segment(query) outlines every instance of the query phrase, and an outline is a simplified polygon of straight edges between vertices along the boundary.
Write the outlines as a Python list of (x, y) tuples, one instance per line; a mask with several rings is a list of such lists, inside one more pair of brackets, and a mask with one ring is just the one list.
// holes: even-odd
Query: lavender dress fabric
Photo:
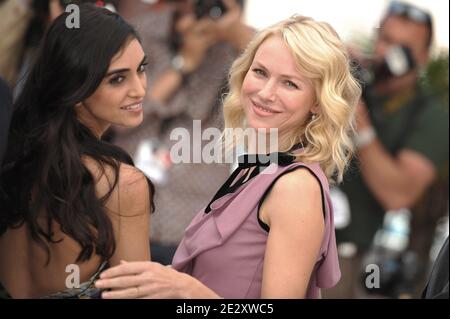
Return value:
[[(331, 288), (340, 280), (340, 274), (328, 180), (317, 163), (308, 164), (291, 162), (280, 164), (273, 163), (258, 174), (232, 191), (215, 200), (199, 212), (188, 227), (173, 259), (172, 266), (176, 270), (184, 272), (196, 278), (224, 298), (247, 298), (256, 299), (261, 297), (261, 288), (264, 258), (268, 233), (262, 226), (258, 218), (258, 207), (264, 195), (276, 181), (282, 175), (299, 168), (306, 168), (317, 178), (320, 183), (322, 191), (322, 206), (324, 211), (325, 229), (319, 256), (317, 260), (312, 274), (307, 292), (306, 298), (320, 298), (320, 288)], [(236, 174), (230, 178), (238, 179), (240, 174)], [(242, 170), (241, 166), (236, 170)]]

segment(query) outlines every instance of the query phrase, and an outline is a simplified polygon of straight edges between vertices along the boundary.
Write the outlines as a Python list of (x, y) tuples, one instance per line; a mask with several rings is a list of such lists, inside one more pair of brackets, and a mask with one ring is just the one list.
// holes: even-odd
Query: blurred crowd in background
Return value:
[[(418, 298), (438, 252), (449, 233), (448, 214), (448, 48), (434, 50), (436, 30), (432, 13), (420, 5), (394, 1), (388, 4), (379, 18), (379, 27), (372, 36), (358, 39), (348, 44), (354, 63), (355, 74), (363, 85), (363, 104), (367, 119), (360, 123), (359, 138), (356, 142), (358, 152), (343, 183), (333, 189), (338, 246), (341, 262), (342, 279), (337, 287), (323, 293), (325, 298)], [(257, 4), (269, 9), (278, 2), (270, 0), (255, 1), (247, 8), (246, 1), (228, 0), (111, 0), (107, 1), (35, 0), (0, 0), (0, 161), (4, 148), (3, 141), (7, 133), (7, 118), (12, 110), (6, 108), (18, 93), (46, 30), (53, 20), (70, 4), (92, 2), (118, 12), (140, 32), (143, 46), (149, 57), (148, 74), (148, 92), (144, 106), (145, 120), (140, 127), (129, 130), (114, 127), (103, 138), (122, 147), (133, 157), (136, 165), (156, 184), (155, 212), (151, 225), (151, 251), (153, 261), (169, 264), (185, 229), (196, 213), (207, 204), (231, 171), (231, 166), (224, 164), (171, 164), (169, 152), (175, 142), (170, 139), (171, 130), (182, 127), (192, 133), (194, 120), (201, 120), (203, 132), (208, 127), (222, 128), (221, 101), (227, 90), (227, 72), (232, 62), (246, 46), (257, 29), (244, 19)], [(367, 267), (370, 263), (378, 265), (381, 271), (380, 286), (376, 289), (366, 287)], [(303, 14), (294, 10), (291, 14)]]

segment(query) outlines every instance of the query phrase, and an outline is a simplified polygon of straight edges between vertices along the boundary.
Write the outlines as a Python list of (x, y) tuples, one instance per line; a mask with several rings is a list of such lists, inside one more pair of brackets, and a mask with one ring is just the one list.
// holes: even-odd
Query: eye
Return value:
[(252, 70), (256, 75), (265, 77), (266, 76), (266, 72), (264, 70), (257, 68), (255, 68)]
[(113, 85), (117, 85), (122, 83), (125, 79), (125, 77), (120, 75), (118, 76), (116, 76), (110, 79), (109, 83)]
[(143, 62), (140, 66), (139, 65), (138, 72), (141, 73), (145, 72), (147, 64), (149, 63), (146, 62), (144, 64)]
[(285, 83), (287, 87), (295, 89), (299, 89), (299, 88), (296, 84), (291, 81), (287, 80), (286, 82), (285, 80)]

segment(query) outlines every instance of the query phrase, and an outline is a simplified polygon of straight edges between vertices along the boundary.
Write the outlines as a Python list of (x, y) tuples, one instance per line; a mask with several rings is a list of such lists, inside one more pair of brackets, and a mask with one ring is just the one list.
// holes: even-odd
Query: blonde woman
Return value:
[(112, 288), (102, 295), (106, 298), (320, 298), (320, 289), (334, 286), (340, 278), (333, 223), (333, 215), (329, 195), (329, 181), (340, 181), (344, 170), (352, 153), (351, 135), (353, 128), (353, 112), (360, 95), (360, 87), (352, 75), (346, 50), (336, 33), (329, 25), (306, 17), (294, 16), (258, 33), (241, 56), (234, 63), (230, 72), (230, 92), (223, 104), (226, 128), (278, 128), (278, 163), (262, 163), (249, 156), (244, 156), (236, 170), (205, 209), (199, 212), (187, 229), (173, 260), (172, 268), (149, 262), (125, 262), (104, 272), (97, 284), (100, 288)]

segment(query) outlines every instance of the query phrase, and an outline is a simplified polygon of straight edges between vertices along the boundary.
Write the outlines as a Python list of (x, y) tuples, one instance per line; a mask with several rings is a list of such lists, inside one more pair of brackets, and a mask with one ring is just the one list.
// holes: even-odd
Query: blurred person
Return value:
[[(12, 93), (7, 83), (0, 76), (0, 167), (3, 160), (4, 152), (7, 146), (8, 134), (9, 126), (11, 118), (12, 110)], [(0, 299), (4, 298), (7, 296), (0, 282)]]
[[(214, 19), (208, 16), (201, 16), (195, 12), (202, 8), (204, 1), (190, 1), (162, 1), (149, 6), (138, 5), (139, 12), (145, 12), (129, 20), (142, 34), (144, 48), (150, 55), (147, 71), (149, 75), (149, 93), (144, 104), (145, 116), (143, 125), (130, 131), (118, 130), (114, 142), (131, 154), (136, 164), (157, 184), (158, 190), (155, 200), (157, 212), (152, 220), (151, 239), (153, 259), (164, 264), (169, 264), (187, 226), (199, 209), (214, 195), (214, 191), (230, 175), (230, 165), (224, 164), (186, 163), (171, 165), (169, 150), (178, 141), (170, 140), (170, 133), (175, 129), (184, 128), (193, 136), (193, 120), (201, 120), (201, 134), (209, 127), (222, 129), (220, 101), (226, 82), (227, 70), (238, 53), (243, 50), (253, 34), (253, 30), (241, 22), (242, 6), (235, 0), (225, 0), (226, 11), (221, 17)], [(136, 10), (127, 9), (123, 6), (132, 7), (138, 0), (127, 4), (119, 4), (119, 10), (125, 10), (128, 16), (132, 16)], [(202, 140), (202, 146), (209, 142)]]
[(10, 120), (12, 112), (12, 94), (10, 89), (7, 83), (0, 76), (0, 165), (1, 165), (6, 147)]
[(106, 267), (118, 264), (121, 259), (134, 260), (149, 260), (149, 219), (153, 204), (153, 185), (134, 165), (129, 155), (118, 147), (100, 140), (103, 133), (112, 124), (133, 127), (143, 122), (142, 104), (146, 91), (145, 56), (137, 32), (118, 15), (93, 5), (80, 5), (80, 28), (66, 28), (67, 13), (60, 15), (52, 25), (44, 39), (38, 55), (20, 95), (15, 103), (8, 144), (0, 175), (0, 281), (11, 298), (97, 298), (100, 294), (92, 283)]
[(20, 60), (22, 53), (24, 44), (23, 40), (25, 36), (29, 22), (32, 18), (32, 11), (27, 0), (0, 0), (0, 7), (0, 76), (8, 83), (10, 87), (14, 86), (18, 75)]
[(14, 91), (14, 96), (17, 97), (22, 89), (28, 72), (36, 56), (38, 48), (42, 39), (48, 28), (57, 17), (65, 11), (60, 0), (30, 0), (28, 1), (21, 1), (26, 3), (31, 14), (31, 18), (28, 22), (25, 33), (20, 41), (21, 51), (15, 56), (19, 59), (15, 65), (17, 76), (16, 80), (13, 85)]
[(208, 205), (198, 213), (187, 229), (174, 257), (171, 267), (152, 262), (125, 262), (102, 273), (97, 286), (113, 290), (102, 294), (106, 298), (320, 298), (320, 288), (335, 286), (340, 276), (334, 231), (333, 213), (329, 195), (329, 180), (340, 181), (351, 155), (353, 146), (351, 138), (354, 110), (361, 94), (359, 83), (352, 75), (346, 49), (336, 33), (328, 24), (307, 17), (295, 16), (278, 23), (258, 33), (241, 56), (232, 64), (229, 83), (230, 89), (223, 106), (226, 129), (278, 129), (278, 144), (276, 161), (262, 161), (259, 155), (266, 154), (248, 143), (248, 154), (240, 157), (239, 166), (216, 194)]
[(58, 16), (64, 12), (67, 6), (71, 4), (94, 3), (98, 6), (102, 6), (111, 5), (111, 0), (104, 1), (88, 0), (6, 0), (4, 5), (0, 9), (0, 16), (4, 15), (5, 18), (0, 20), (0, 29), (5, 35), (0, 42), (0, 74), (1, 76), (3, 67), (8, 76), (9, 82), (14, 91), (14, 96), (17, 97), (21, 90), (25, 81), (28, 72), (35, 59), (39, 45), (44, 35), (51, 24)]
[[(348, 199), (349, 209), (347, 223), (337, 230), (342, 274), (342, 281), (332, 291), (325, 291), (324, 296), (338, 298), (352, 298), (363, 296), (362, 290), (365, 279), (367, 265), (362, 263), (362, 258), (366, 256), (374, 241), (374, 235), (382, 226), (385, 212), (389, 212), (394, 219), (401, 221), (402, 231), (407, 230), (408, 222), (404, 217), (395, 218), (405, 210), (412, 208), (424, 194), (448, 164), (448, 114), (446, 108), (422, 90), (419, 83), (419, 75), (428, 62), (433, 32), (432, 19), (429, 13), (410, 4), (394, 1), (390, 5), (380, 24), (378, 35), (374, 43), (373, 60), (360, 62), (365, 68), (371, 70), (372, 80), (368, 77), (363, 78), (366, 82), (363, 97), (356, 111), (357, 131), (355, 142), (357, 147), (356, 162), (352, 169), (348, 171), (340, 188)], [(402, 250), (403, 243), (391, 240), (385, 240), (384, 245), (393, 245)], [(381, 289), (372, 289), (376, 292), (390, 293), (386, 282)], [(380, 276), (387, 276), (389, 269), (383, 268)], [(377, 265), (383, 261), (377, 260)]]
[(158, 10), (165, 5), (163, 1), (153, 0), (155, 1), (137, 0), (130, 0), (126, 1), (116, 0), (114, 3), (118, 12), (119, 12), (122, 17), (128, 21), (131, 21), (138, 16), (146, 14), (154, 10)]
[(430, 274), (428, 282), (422, 294), (422, 298), (429, 299), (449, 299), (449, 240), (448, 236), (442, 247), (439, 253), (435, 262), (432, 270)]

